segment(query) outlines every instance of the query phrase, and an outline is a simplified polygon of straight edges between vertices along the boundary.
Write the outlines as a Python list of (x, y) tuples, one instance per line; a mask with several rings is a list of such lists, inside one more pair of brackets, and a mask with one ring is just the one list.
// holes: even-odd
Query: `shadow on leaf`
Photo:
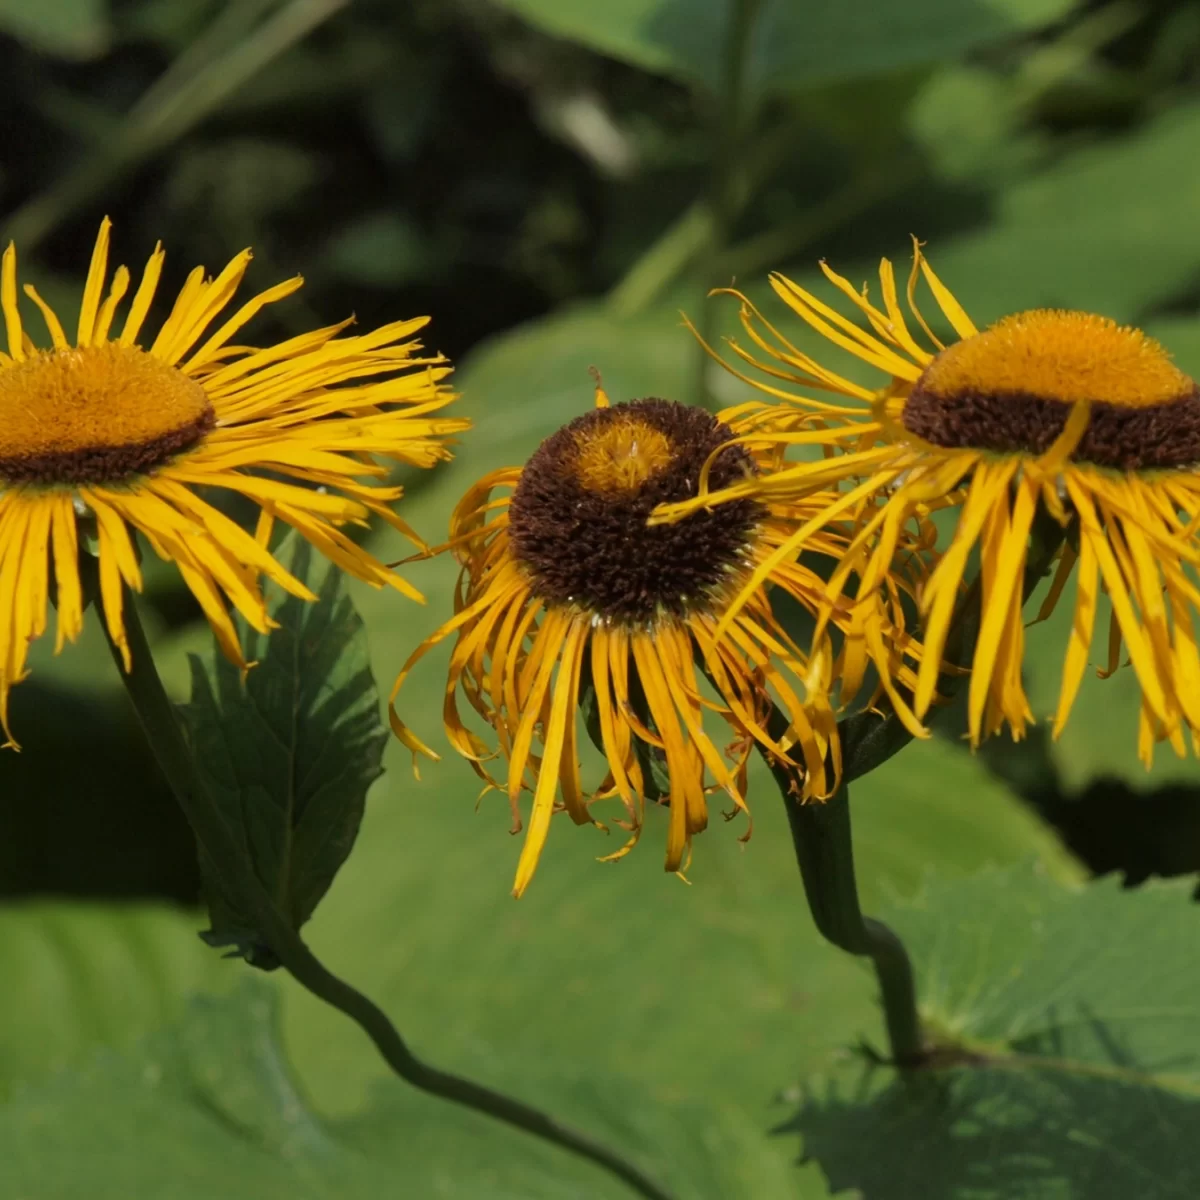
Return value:
[[(1112, 1065), (1085, 1064), (1046, 1057), (1022, 1056), (929, 1072), (905, 1081), (870, 1067), (849, 1088), (830, 1081), (821, 1095), (813, 1088), (795, 1117), (775, 1131), (802, 1135), (805, 1160), (818, 1162), (835, 1194), (851, 1188), (865, 1200), (999, 1200), (1010, 1197), (1079, 1200), (1183, 1198), (1200, 1195), (1200, 1160), (1189, 1132), (1200, 1120), (1200, 1090), (1192, 1081), (1150, 1076), (1121, 1062), (1124, 1054), (1114, 1054)], [(1104, 1030), (1092, 1030), (1098, 1038), (1108, 1038)]]

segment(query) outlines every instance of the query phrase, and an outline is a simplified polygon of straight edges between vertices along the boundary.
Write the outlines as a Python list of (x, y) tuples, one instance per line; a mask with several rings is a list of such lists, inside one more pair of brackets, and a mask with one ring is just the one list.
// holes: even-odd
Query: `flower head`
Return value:
[[(455, 633), (444, 718), (449, 740), (489, 785), (508, 793), (515, 832), (523, 827), (518, 803), (524, 789), (533, 792), (532, 811), (513, 890), (519, 896), (533, 877), (553, 813), (563, 808), (576, 823), (601, 825), (591, 812), (595, 801), (618, 796), (629, 838), (608, 860), (622, 857), (639, 840), (646, 799), (670, 805), (665, 868), (676, 872), (686, 865), (693, 836), (708, 825), (707, 793), (719, 787), (749, 825), (745, 796), (747, 760), (755, 745), (803, 769), (805, 799), (825, 799), (836, 785), (841, 764), (828, 691), (837, 668), (828, 636), (807, 656), (776, 619), (764, 585), (745, 595), (741, 612), (717, 633), (730, 599), (823, 500), (782, 507), (750, 499), (695, 513), (673, 525), (646, 526), (657, 505), (695, 495), (702, 473), (718, 488), (755, 477), (761, 461), (735, 442), (736, 428), (700, 408), (653, 398), (612, 406), (598, 387), (597, 406), (544, 441), (524, 467), (489, 474), (468, 492), (453, 515), (450, 546), (463, 566), (454, 617), (416, 651), (397, 679), (392, 705), (414, 663), (436, 643)], [(767, 570), (765, 582), (813, 612), (825, 584), (794, 552)], [(598, 789), (584, 790), (577, 735), (581, 708), (608, 770)], [(848, 541), (835, 522), (805, 541), (805, 550), (834, 561)], [(496, 737), (496, 750), (469, 728), (458, 708), (459, 691)], [(897, 591), (880, 605), (879, 622), (887, 627), (899, 613), (901, 584), (889, 576)], [(393, 728), (411, 749), (433, 755), (400, 720), (392, 707)], [(714, 724), (724, 724), (732, 740), (721, 748)], [(499, 755), (506, 765), (495, 775), (490, 762)]]
[[(1184, 727), (1200, 730), (1200, 664), (1193, 621), (1200, 595), (1188, 572), (1200, 559), (1200, 391), (1157, 343), (1140, 331), (1090, 313), (1041, 309), (1012, 314), (980, 332), (916, 248), (907, 293), (909, 311), (929, 345), (913, 332), (898, 300), (891, 262), (880, 264), (882, 308), (824, 265), (823, 272), (858, 310), (853, 321), (781, 275), (771, 277), (775, 293), (811, 328), (880, 373), (876, 386), (863, 386), (835, 373), (799, 350), (742, 296), (742, 323), (761, 355), (732, 344), (736, 356), (765, 373), (754, 376), (727, 362), (736, 375), (786, 404), (761, 407), (758, 440), (778, 450), (799, 441), (824, 445), (827, 457), (816, 463), (787, 462), (774, 471), (660, 512), (655, 519), (673, 519), (696, 506), (758, 498), (792, 500), (832, 486), (841, 492), (824, 517), (858, 513), (857, 532), (825, 595), (832, 604), (857, 572), (867, 593), (885, 566), (896, 528), (933, 508), (959, 506), (955, 531), (920, 592), (925, 641), (915, 688), (897, 711), (916, 730), (930, 707), (970, 557), (978, 551), (981, 613), (968, 684), (968, 724), (972, 744), (1006, 726), (1019, 738), (1033, 717), (1022, 686), (1023, 581), (1036, 521), (1043, 513), (1059, 522), (1055, 572), (1039, 617), (1050, 615), (1074, 573), (1074, 614), (1053, 728), (1056, 737), (1067, 720), (1089, 660), (1102, 588), (1112, 600), (1104, 675), (1117, 668), (1123, 641), (1142, 690), (1139, 750), (1148, 764), (1155, 742), (1166, 738), (1182, 753)], [(958, 340), (945, 344), (934, 335), (915, 303), (922, 275)], [(848, 398), (832, 403), (782, 387), (777, 381)]]
[[(130, 662), (122, 619), (123, 586), (142, 586), (135, 531), (163, 558), (173, 561), (204, 611), (226, 655), (244, 666), (230, 605), (260, 632), (271, 626), (258, 581), (265, 575), (296, 596), (314, 598), (268, 551), (274, 521), (290, 525), (348, 572), (376, 586), (388, 585), (419, 600), (415, 590), (347, 536), (342, 527), (376, 515), (415, 538), (390, 508), (401, 489), (379, 484), (389, 470), (379, 459), (427, 467), (448, 456), (447, 438), (468, 422), (437, 415), (453, 396), (440, 385), (450, 368), (441, 357), (423, 357), (413, 336), (426, 320), (399, 321), (362, 336), (340, 337), (348, 321), (262, 348), (236, 344), (233, 339), (258, 311), (300, 288), (296, 278), (254, 296), (212, 329), (233, 298), (252, 256), (245, 250), (214, 278), (195, 268), (153, 340), (142, 335), (165, 258), (160, 246), (149, 259), (118, 335), (113, 326), (132, 279), (124, 266), (115, 271), (105, 295), (110, 222), (102, 222), (86, 281), (74, 341), (31, 284), (23, 290), (40, 311), (52, 346), (39, 351), (27, 334), (18, 300), (15, 248), (10, 244), (0, 263), (0, 306), (9, 350), (0, 353), (0, 722), (8, 732), (9, 689), (25, 675), (28, 645), (45, 631), (51, 586), (57, 606), (57, 648), (79, 636), (84, 605), (78, 557), (80, 519), (94, 523), (100, 589), (111, 636)], [(261, 512), (255, 534), (245, 531), (200, 493), (203, 488), (225, 489), (251, 500)]]

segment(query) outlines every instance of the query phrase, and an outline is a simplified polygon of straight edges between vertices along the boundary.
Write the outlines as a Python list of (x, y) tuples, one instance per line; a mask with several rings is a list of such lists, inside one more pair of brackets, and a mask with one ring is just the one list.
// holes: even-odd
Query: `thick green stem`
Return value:
[(636, 1194), (656, 1200), (670, 1200), (670, 1194), (632, 1164), (599, 1143), (521, 1101), (424, 1063), (412, 1052), (384, 1012), (375, 1003), (329, 971), (312, 952), (276, 906), (195, 771), (190, 748), (158, 673), (131, 595), (126, 590), (123, 620), (132, 658), (131, 671), (124, 672), (120, 651), (110, 639), (109, 645), (130, 698), (156, 758), (180, 804), (202, 850), (229, 894), (239, 898), (254, 916), (260, 934), (281, 963), (304, 988), (358, 1023), (396, 1074), (419, 1089), (499, 1120), (589, 1160), (624, 1181)]
[[(900, 939), (885, 923), (863, 916), (858, 899), (854, 868), (848, 783), (881, 765), (911, 741), (911, 734), (893, 713), (883, 718), (865, 712), (838, 723), (845, 766), (841, 788), (826, 804), (801, 804), (803, 771), (762, 751), (782, 794), (808, 904), (819, 931), (831, 942), (852, 954), (871, 958), (879, 981), (893, 1063), (902, 1068), (919, 1066), (926, 1054), (919, 1024), (914, 977), (911, 963)], [(1049, 570), (1064, 541), (1065, 530), (1045, 512), (1038, 513), (1023, 582), (1022, 603), (1028, 599)], [(982, 612), (981, 582), (978, 578), (963, 596), (955, 615), (946, 653), (948, 661), (966, 663), (972, 655)], [(788, 734), (788, 720), (776, 707), (769, 718), (768, 730), (777, 742)], [(953, 693), (959, 678), (952, 676), (945, 680), (945, 690)]]
[[(753, 34), (762, 0), (729, 0), (729, 25), (721, 90), (717, 99), (715, 146), (709, 195), (710, 226), (708, 247), (703, 267), (705, 291), (724, 282), (716, 275), (734, 223), (746, 202), (747, 190), (743, 169), (748, 112), (746, 76)], [(703, 404), (709, 398), (705, 381), (709, 358), (702, 345), (697, 345), (695, 396)], [(711, 345), (715, 339), (715, 306), (705, 303), (700, 310), (700, 331), (703, 342)]]
[[(854, 955), (871, 958), (879, 984), (892, 1061), (901, 1068), (915, 1067), (922, 1060), (925, 1049), (919, 1025), (914, 976), (909, 956), (897, 935), (883, 922), (864, 916), (860, 908), (854, 868), (848, 787), (844, 786), (825, 804), (802, 804), (798, 798), (803, 772), (770, 756), (764, 755), (781, 791), (808, 904), (819, 932), (831, 943)], [(786, 718), (776, 709), (771, 723), (773, 735), (779, 737), (787, 728)]]

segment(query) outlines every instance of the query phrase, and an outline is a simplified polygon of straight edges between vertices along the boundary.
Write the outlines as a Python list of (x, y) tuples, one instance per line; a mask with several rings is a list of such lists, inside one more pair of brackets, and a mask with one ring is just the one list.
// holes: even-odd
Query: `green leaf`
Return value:
[(1003, 74), (974, 65), (951, 63), (930, 76), (903, 118), (934, 172), (941, 179), (978, 185), (983, 180), (993, 189), (1009, 185), (1014, 178), (1024, 174), (1042, 144), (1039, 135), (1020, 128), (1025, 114), (1010, 82)]
[(1118, 139), (1108, 139), (1057, 158), (1052, 165), (1035, 174), (1018, 178), (997, 196), (992, 221), (952, 241), (931, 241), (926, 250), (934, 267), (980, 327), (1005, 314), (1040, 306), (1082, 308), (1125, 321), (1136, 321), (1152, 305), (1189, 287), (1200, 264), (1200, 239), (1195, 236), (1193, 215), (1200, 202), (1200, 159), (1192, 151), (1200, 136), (1200, 105), (1192, 103), (1166, 113)]
[[(616, 319), (600, 305), (589, 304), (562, 311), (551, 317), (522, 325), (507, 335), (484, 342), (462, 366), (458, 383), (464, 393), (464, 408), (477, 422), (469, 440), (464, 439), (461, 462), (470, 463), (457, 472), (465, 487), (466, 476), (504, 465), (521, 465), (541, 441), (569, 419), (592, 406), (594, 386), (589, 369), (597, 368), (614, 403), (647, 396), (687, 400), (688, 370), (695, 363), (696, 345), (681, 324), (678, 306), (666, 305), (630, 319)], [(698, 295), (688, 297), (688, 306), (701, 303)]]
[(424, 276), (437, 260), (426, 236), (409, 220), (388, 210), (357, 217), (343, 227), (331, 238), (327, 253), (328, 266), (347, 280), (375, 287), (392, 287), (408, 284)]
[[(44, 1200), (124, 1200), (136, 1196), (170, 1196), (174, 1200), (259, 1200), (266, 1195), (311, 1200), (403, 1194), (412, 1196), (548, 1200), (564, 1195), (625, 1198), (628, 1189), (600, 1171), (509, 1127), (449, 1105), (393, 1080), (375, 1090), (369, 1110), (345, 1122), (322, 1120), (294, 1078), (277, 1036), (276, 990), (260, 982), (222, 1000), (193, 1001), (185, 1021), (147, 1039), (123, 1057), (109, 1052), (20, 1093), (0, 1107), (0, 1149), (8, 1192)], [(754, 1154), (762, 1132), (735, 1111), (685, 1101), (669, 1110), (651, 1108), (627, 1080), (567, 1077), (551, 1085), (532, 1071), (555, 1113), (573, 1119), (581, 1108), (590, 1119), (590, 1131), (679, 1184), (680, 1194), (715, 1200), (729, 1195), (792, 1196), (791, 1169), (783, 1160)]]
[(108, 45), (110, 34), (107, 0), (41, 0), (37, 4), (25, 0), (0, 0), (0, 30), (26, 43), (31, 49), (66, 58), (91, 58), (102, 54)]
[[(974, 47), (1053, 20), (1069, 8), (1071, 0), (923, 0), (902, 5), (881, 6), (868, 0), (825, 0), (800, 6), (788, 0), (763, 0), (749, 51), (748, 85), (755, 90), (794, 90), (812, 83), (884, 71), (954, 57)], [(583, 0), (501, 0), (502, 4), (548, 32), (651, 70), (721, 91), (724, 57), (735, 0), (613, 0), (602, 6)]]
[(923, 1195), (946, 1200), (999, 1200), (1012, 1196), (1089, 1200), (1133, 1196), (1153, 1200), (1196, 1195), (1200, 1188), (1200, 1162), (1184, 1132), (1200, 1114), (1200, 963), (1193, 951), (1199, 913), (1181, 885), (1159, 885), (1128, 894), (1110, 880), (1079, 890), (1063, 889), (1028, 867), (988, 872), (966, 883), (931, 879), (921, 896), (885, 914), (913, 953), (925, 1018), (962, 1049), (906, 1086), (891, 1073), (855, 1063), (810, 1084), (792, 1128), (803, 1136), (806, 1155), (820, 1164), (833, 1190), (854, 1189), (877, 1200)]
[[(342, 589), (341, 572), (329, 565), (319, 580), (308, 542), (296, 538), (289, 570), (319, 595), (313, 604), (275, 589), (269, 608), (278, 626), (266, 637), (242, 626), (243, 644), (249, 660), (258, 662), (241, 682), (238, 671), (218, 651), (209, 670), (192, 655), (193, 697), (182, 709), (198, 764), (226, 818), (241, 839), (263, 882), (297, 928), (308, 920), (355, 843), (369, 785), (381, 774), (380, 759), (387, 736), (379, 717), (379, 701), (368, 662), (361, 621)], [(213, 945), (234, 945), (252, 961), (271, 966), (273, 956), (262, 947), (252, 921), (235, 897), (223, 894), (206, 862), (212, 929), (207, 936)]]
[(1033, 850), (1052, 876), (1067, 882), (1082, 879), (1082, 870), (1065, 851), (1054, 833), (992, 777), (978, 759), (944, 740), (938, 738), (911, 744), (883, 767), (857, 780), (851, 788), (851, 808), (854, 816), (856, 849), (876, 879), (882, 875), (891, 891), (911, 891), (917, 887), (933, 863), (944, 874), (967, 874), (991, 864), (1015, 862)]
[(8, 982), (0, 995), (0, 1097), (43, 1074), (64, 1069), (94, 1051), (97, 1046), (122, 1046), (180, 1015), (184, 993), (227, 979), (232, 966), (219, 962), (194, 938), (195, 918), (162, 905), (104, 905), (41, 901), (0, 909), (0, 976)]

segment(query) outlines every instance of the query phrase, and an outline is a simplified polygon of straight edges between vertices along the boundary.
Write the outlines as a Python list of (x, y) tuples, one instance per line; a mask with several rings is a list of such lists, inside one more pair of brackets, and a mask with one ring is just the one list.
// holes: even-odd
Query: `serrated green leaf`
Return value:
[(31, 3), (26, 0), (0, 0), (0, 30), (28, 44), (32, 49), (67, 58), (90, 58), (100, 55), (106, 49), (110, 36), (107, 0), (42, 0), (38, 3)]
[[(309, 543), (296, 538), (289, 569), (319, 596), (314, 604), (275, 590), (270, 606), (278, 627), (265, 636), (242, 627), (246, 654), (256, 664), (242, 681), (237, 670), (217, 652), (209, 670), (192, 657), (193, 696), (182, 708), (196, 760), (216, 801), (276, 902), (297, 928), (309, 919), (354, 845), (370, 785), (381, 774), (381, 756), (386, 737), (360, 619), (343, 591), (340, 571), (330, 565), (318, 580)], [(252, 919), (233, 896), (224, 893), (205, 862), (214, 945), (232, 945), (269, 966), (271, 956), (263, 949)]]
[(1081, 889), (1064, 889), (1029, 867), (989, 872), (969, 881), (930, 880), (921, 895), (885, 914), (913, 954), (924, 1017), (960, 1051), (903, 1085), (891, 1073), (853, 1064), (811, 1085), (792, 1128), (803, 1134), (805, 1153), (820, 1163), (834, 1191), (852, 1187), (877, 1200), (923, 1195), (946, 1200), (1002, 1200), (1011, 1196), (1088, 1200), (1136, 1196), (1148, 1200), (1195, 1195), (1200, 1188), (1200, 1163), (1183, 1133), (1200, 1115), (1200, 962), (1192, 952), (1200, 913), (1182, 885), (1157, 885), (1129, 894), (1110, 879)]
[[(1056, 18), (1070, 7), (1070, 0), (928, 0), (882, 7), (867, 0), (826, 0), (801, 6), (786, 0), (766, 0), (760, 6), (749, 53), (747, 84), (752, 90), (794, 90), (811, 83), (897, 69), (959, 55), (973, 47)], [(551, 33), (655, 71), (720, 90), (734, 2), (703, 0), (613, 0), (600, 7), (586, 0), (501, 0), (504, 6)]]

